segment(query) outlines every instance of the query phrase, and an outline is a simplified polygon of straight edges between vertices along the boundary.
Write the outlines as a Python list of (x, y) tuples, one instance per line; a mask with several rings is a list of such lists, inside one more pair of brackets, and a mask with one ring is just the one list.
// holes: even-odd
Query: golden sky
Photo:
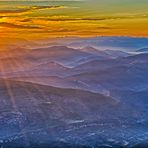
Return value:
[(43, 1), (39, 0), (29, 1), (17, 1), (11, 0), (13, 1), (0, 1), (0, 30), (1, 44), (6, 44), (9, 42), (14, 42), (20, 40), (31, 40), (47, 38), (62, 37), (73, 37), (107, 36), (143, 36), (148, 37), (148, 0), (97, 0), (69, 1), (71, 0), (63, 1)]

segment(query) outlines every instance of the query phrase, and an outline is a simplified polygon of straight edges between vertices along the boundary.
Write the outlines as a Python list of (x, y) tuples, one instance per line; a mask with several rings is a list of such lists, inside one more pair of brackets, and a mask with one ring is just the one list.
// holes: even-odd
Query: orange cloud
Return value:
[(29, 7), (24, 8), (12, 9), (5, 9), (7, 10), (3, 9), (5, 10), (0, 10), (0, 14), (5, 14), (10, 13), (8, 14), (15, 13), (22, 13), (36, 10), (49, 9), (56, 9), (67, 8), (64, 6), (30, 6), (32, 7), (27, 8)]

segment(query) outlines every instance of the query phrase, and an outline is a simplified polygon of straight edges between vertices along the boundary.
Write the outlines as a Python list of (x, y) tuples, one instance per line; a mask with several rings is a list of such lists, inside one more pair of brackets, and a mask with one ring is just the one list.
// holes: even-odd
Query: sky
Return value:
[(148, 37), (148, 0), (97, 0), (69, 1), (71, 0), (63, 1), (64, 0), (54, 1), (47, 0), (45, 1), (41, 0), (25, 1), (17, 0), (19, 1), (10, 0), (12, 1), (8, 1), (0, 1), (0, 30), (1, 44), (8, 44), (9, 42), (13, 42), (21, 40), (34, 40), (47, 38), (64, 37), (84, 37), (107, 36), (125, 36)]

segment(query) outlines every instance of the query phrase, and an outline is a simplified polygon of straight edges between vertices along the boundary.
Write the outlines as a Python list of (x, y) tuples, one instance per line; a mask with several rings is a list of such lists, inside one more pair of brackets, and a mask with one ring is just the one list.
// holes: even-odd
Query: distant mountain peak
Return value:
[(116, 58), (117, 57), (125, 57), (130, 56), (130, 54), (126, 52), (119, 50), (113, 50), (108, 49), (104, 50), (104, 52), (111, 56)]
[(143, 47), (145, 48), (138, 49), (136, 52), (148, 52), (148, 47)]

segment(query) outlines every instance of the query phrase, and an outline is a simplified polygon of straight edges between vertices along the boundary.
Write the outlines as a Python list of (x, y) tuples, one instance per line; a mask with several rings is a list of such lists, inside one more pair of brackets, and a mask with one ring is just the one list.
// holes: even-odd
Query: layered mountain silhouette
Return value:
[(148, 47), (148, 39), (146, 38), (144, 38), (140, 37), (142, 38), (130, 37), (118, 37), (114, 36), (112, 37), (99, 37), (89, 38), (85, 38), (71, 39), (71, 41), (67, 43), (67, 45), (74, 48), (78, 48), (80, 47), (82, 48), (88, 46), (92, 46), (97, 48), (106, 50), (107, 49), (115, 50), (116, 48), (116, 50), (131, 51), (135, 51), (141, 48)]
[(0, 52), (0, 146), (3, 147), (131, 147), (145, 145), (148, 139), (147, 127), (148, 119), (148, 94), (148, 54), (141, 51), (134, 53), (114, 49), (101, 49), (97, 47), (88, 45), (81, 41), (86, 46), (74, 48), (61, 45), (48, 47), (32, 48), (12, 47)]

